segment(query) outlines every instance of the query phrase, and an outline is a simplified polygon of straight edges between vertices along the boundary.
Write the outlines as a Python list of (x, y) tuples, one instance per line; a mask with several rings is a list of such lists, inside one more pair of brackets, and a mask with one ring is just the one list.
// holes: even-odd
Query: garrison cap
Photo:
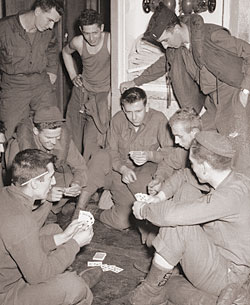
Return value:
[(147, 40), (158, 40), (166, 28), (167, 28), (180, 23), (178, 18), (174, 11), (170, 9), (161, 2), (160, 2), (150, 20), (146, 31), (143, 38)]
[(197, 133), (195, 139), (196, 137), (196, 141), (210, 151), (215, 153), (221, 156), (232, 158), (234, 157), (235, 152), (229, 140), (226, 136), (222, 135), (215, 131), (202, 131), (198, 133)]
[(54, 106), (45, 106), (47, 107), (40, 108), (35, 112), (34, 119), (34, 123), (55, 122), (62, 122), (66, 121), (63, 117), (63, 116), (58, 107)]

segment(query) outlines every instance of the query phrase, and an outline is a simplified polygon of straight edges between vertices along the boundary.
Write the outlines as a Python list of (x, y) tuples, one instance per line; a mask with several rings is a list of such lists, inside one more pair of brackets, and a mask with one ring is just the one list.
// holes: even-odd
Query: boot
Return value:
[(75, 211), (72, 217), (72, 220), (77, 219), (79, 215), (79, 211), (81, 210), (85, 210), (86, 207), (89, 201), (92, 194), (88, 192), (83, 190), (81, 193), (81, 194), (76, 205)]
[(163, 305), (167, 303), (167, 298), (164, 287), (167, 281), (170, 277), (172, 273), (172, 269), (168, 271), (159, 270), (153, 262), (150, 269), (150, 270), (146, 278), (139, 285), (136, 289), (132, 291), (129, 298), (130, 304), (135, 305)]
[(79, 276), (83, 278), (86, 283), (89, 287), (90, 288), (94, 287), (99, 281), (100, 283), (101, 277), (102, 279), (103, 273), (102, 268), (98, 266), (99, 267), (92, 267), (85, 270), (80, 273)]

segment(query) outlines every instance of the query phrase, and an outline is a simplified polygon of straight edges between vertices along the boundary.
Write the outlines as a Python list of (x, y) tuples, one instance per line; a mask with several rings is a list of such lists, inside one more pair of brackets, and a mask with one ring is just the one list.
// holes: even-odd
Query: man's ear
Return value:
[(42, 11), (40, 7), (36, 7), (34, 11), (35, 16), (39, 16), (40, 15)]
[(102, 24), (100, 28), (102, 33), (104, 30), (104, 24)]
[(39, 134), (39, 130), (35, 127), (33, 127), (33, 131), (34, 135), (38, 135)]
[(195, 137), (195, 135), (200, 132), (200, 129), (196, 127), (194, 128), (192, 128), (191, 132), (193, 136), (194, 139)]
[(146, 108), (146, 112), (148, 112), (150, 107), (149, 106), (148, 102), (145, 107)]
[(209, 173), (208, 172), (211, 168), (211, 166), (208, 162), (204, 161), (202, 164), (203, 168), (203, 173), (205, 174)]
[(38, 184), (37, 181), (38, 183), (37, 179), (31, 179), (29, 183), (32, 189), (35, 190), (38, 188)]

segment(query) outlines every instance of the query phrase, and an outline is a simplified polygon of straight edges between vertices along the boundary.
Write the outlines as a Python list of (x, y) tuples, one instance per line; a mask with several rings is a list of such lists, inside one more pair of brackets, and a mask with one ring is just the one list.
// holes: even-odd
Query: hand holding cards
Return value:
[(129, 154), (130, 158), (132, 159), (135, 164), (139, 166), (144, 164), (148, 161), (147, 152), (145, 151), (130, 151)]
[(93, 225), (95, 220), (94, 219), (93, 215), (90, 212), (81, 210), (79, 212), (78, 221), (84, 225), (85, 227), (86, 225), (86, 229)]
[(79, 185), (75, 184), (76, 185), (71, 185), (73, 186), (63, 188), (63, 195), (65, 196), (72, 197), (76, 197), (76, 196), (80, 195), (81, 191), (81, 187)]
[(139, 201), (147, 203), (147, 201), (149, 197), (149, 195), (144, 193), (137, 193), (134, 195), (137, 201)]

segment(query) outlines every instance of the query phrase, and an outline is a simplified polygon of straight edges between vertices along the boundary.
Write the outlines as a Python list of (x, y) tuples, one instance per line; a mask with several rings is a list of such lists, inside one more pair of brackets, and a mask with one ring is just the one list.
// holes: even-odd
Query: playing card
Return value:
[(144, 193), (137, 193), (134, 195), (137, 201), (147, 202), (149, 195), (148, 195)]
[(93, 260), (98, 260), (103, 261), (106, 256), (106, 253), (102, 252), (96, 252), (93, 258)]
[(107, 264), (102, 264), (101, 269), (102, 267), (103, 272), (109, 271), (109, 265)]
[(93, 225), (94, 223), (94, 218), (92, 214), (90, 212), (81, 210), (79, 212), (78, 220), (79, 222), (83, 222), (84, 224)]
[(101, 266), (102, 266), (102, 262), (100, 261), (88, 261), (87, 264), (88, 267)]
[(142, 151), (130, 151), (129, 154), (131, 157), (138, 156), (142, 155), (144, 152)]
[(118, 273), (124, 270), (125, 269), (123, 269), (119, 267), (115, 266), (114, 270), (113, 271), (113, 272)]
[(114, 271), (114, 270), (116, 266), (114, 265), (108, 265), (108, 270), (110, 271)]

